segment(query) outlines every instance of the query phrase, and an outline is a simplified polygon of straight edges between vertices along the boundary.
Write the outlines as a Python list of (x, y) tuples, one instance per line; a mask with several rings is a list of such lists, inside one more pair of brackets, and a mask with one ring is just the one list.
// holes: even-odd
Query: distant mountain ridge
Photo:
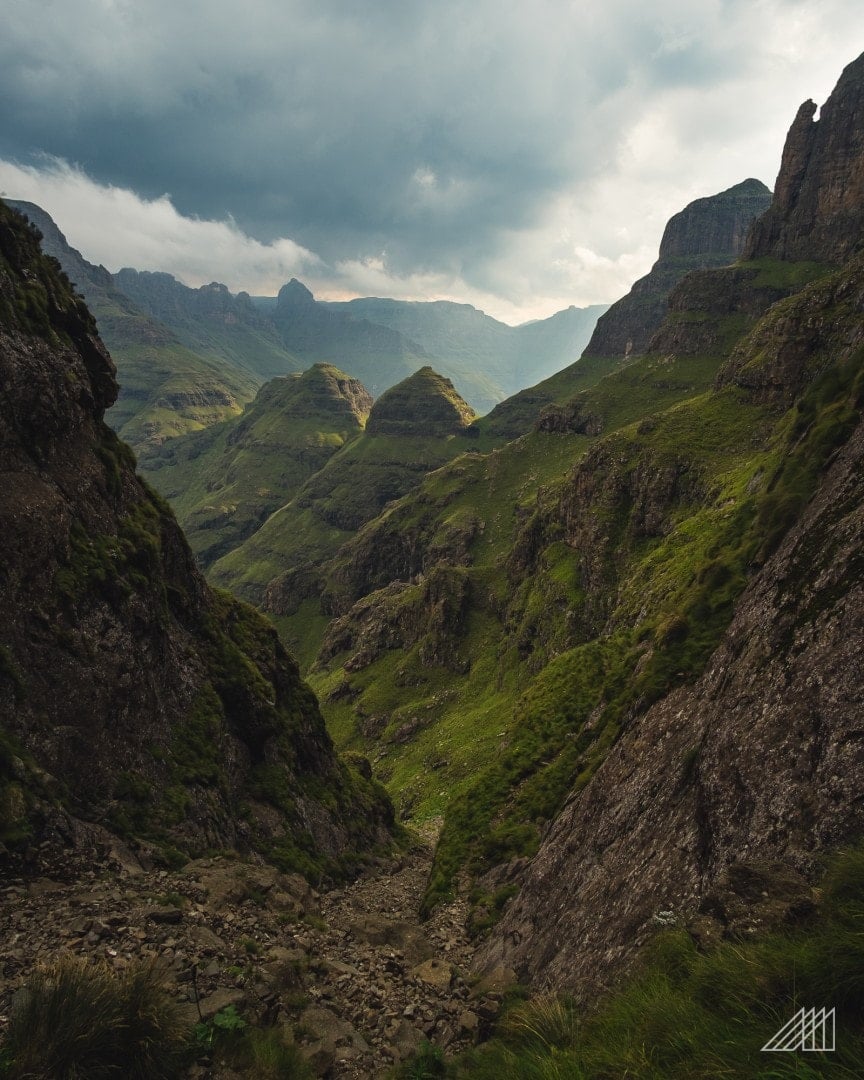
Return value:
[(41, 232), (43, 250), (56, 259), (88, 303), (118, 369), (119, 395), (106, 420), (139, 453), (169, 437), (191, 432), (240, 413), (245, 403), (253, 398), (261, 379), (252, 369), (239, 365), (235, 356), (223, 349), (213, 333), (206, 342), (186, 332), (183, 325), (176, 330), (154, 314), (153, 308), (128, 295), (118, 287), (115, 279), (103, 266), (94, 266), (70, 245), (51, 217), (35, 204), (13, 200), (3, 200), (28, 218)]
[(422, 367), (430, 364), (450, 379), (476, 412), (483, 414), (511, 394), (578, 358), (604, 306), (573, 307), (543, 320), (513, 328), (468, 305), (443, 301), (413, 302), (368, 298), (342, 303), (317, 301), (304, 283), (292, 278), (275, 297), (251, 297), (244, 291), (233, 294), (219, 281), (193, 289), (167, 273), (123, 268), (114, 275), (90, 263), (69, 245), (50, 215), (33, 203), (5, 200), (29, 217), (45, 236), (45, 250), (56, 258), (90, 304), (117, 365), (122, 393), (109, 419), (137, 451), (238, 414), (264, 380), (328, 362), (362, 381), (375, 397)]
[[(585, 347), (597, 320), (607, 309), (608, 305), (594, 305), (584, 308), (571, 307), (544, 319), (513, 327), (499, 321), (470, 305), (447, 301), (415, 302), (376, 298), (361, 298), (342, 303), (324, 302), (328, 310), (348, 313), (393, 328), (420, 345), (434, 367), (453, 379), (454, 375), (446, 360), (458, 354), (476, 375), (483, 374), (490, 387), (498, 386), (508, 395), (526, 386), (526, 379), (537, 382), (578, 358)], [(465, 397), (483, 414), (495, 403), (475, 402), (467, 391)]]

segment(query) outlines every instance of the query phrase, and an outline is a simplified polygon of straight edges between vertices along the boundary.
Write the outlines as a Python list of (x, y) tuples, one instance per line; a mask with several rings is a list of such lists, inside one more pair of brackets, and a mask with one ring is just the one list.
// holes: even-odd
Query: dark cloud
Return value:
[[(600, 177), (616, 177), (639, 118), (677, 93), (701, 94), (739, 82), (783, 54), (775, 32), (778, 20), (817, 11), (815, 3), (772, 0), (756, 5), (714, 0), (694, 6), (681, 0), (658, 0), (649, 7), (630, 0), (609, 0), (603, 5), (544, 0), (526, 6), (500, 0), (438, 0), (378, 0), (350, 6), (342, 0), (252, 0), (242, 5), (219, 0), (31, 0), (6, 17), (0, 52), (0, 158), (27, 163), (45, 152), (77, 165), (97, 182), (127, 188), (151, 199), (168, 192), (181, 214), (216, 220), (231, 218), (261, 242), (288, 236), (333, 263), (385, 253), (392, 274), (448, 270), (471, 276), (515, 233), (536, 227), (562, 192), (578, 200)], [(818, 11), (853, 12), (852, 0), (825, 0)]]

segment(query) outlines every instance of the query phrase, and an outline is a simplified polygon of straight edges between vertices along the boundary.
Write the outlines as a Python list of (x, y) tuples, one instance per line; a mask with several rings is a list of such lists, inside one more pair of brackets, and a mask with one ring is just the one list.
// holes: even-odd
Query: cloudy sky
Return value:
[(773, 186), (785, 133), (802, 100), (824, 101), (844, 66), (864, 49), (864, 8), (859, 0), (537, 0), (365, 0), (24, 0), (2, 0), (0, 58), (0, 193), (41, 204), (88, 259), (116, 268), (166, 269), (193, 286), (216, 279), (235, 289), (272, 295), (293, 274), (324, 298), (370, 295), (465, 300), (510, 323), (546, 315), (569, 305), (613, 301), (652, 263), (666, 219), (688, 202), (754, 176)]

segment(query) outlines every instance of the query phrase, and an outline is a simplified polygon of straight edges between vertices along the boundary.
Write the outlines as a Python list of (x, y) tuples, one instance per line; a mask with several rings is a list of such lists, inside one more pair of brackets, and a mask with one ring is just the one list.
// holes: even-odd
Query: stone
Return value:
[(436, 958), (432, 958), (411, 969), (411, 975), (416, 979), (439, 990), (449, 990), (453, 975), (453, 970), (450, 965)]
[(230, 988), (222, 987), (205, 996), (199, 998), (199, 1004), (202, 1017), (206, 1020), (211, 1018), (224, 1009), (232, 1006), (239, 1010), (243, 1007), (247, 999), (246, 991), (238, 988)]

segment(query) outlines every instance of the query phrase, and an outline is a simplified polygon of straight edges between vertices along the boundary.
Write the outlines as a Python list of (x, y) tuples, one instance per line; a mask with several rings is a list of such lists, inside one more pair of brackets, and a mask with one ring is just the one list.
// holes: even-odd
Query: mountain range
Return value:
[[(295, 280), (267, 303), (211, 287), (206, 296), (159, 275), (89, 273), (125, 318), (169, 320), (181, 349), (204, 348), (197, 316), (180, 334), (192, 302), (277, 328), (280, 345), (304, 370), (269, 379), (246, 409), (176, 438), (149, 438), (141, 468), (176, 506), (211, 581), (207, 585), (168, 504), (135, 472), (132, 454), (103, 420), (117, 393), (115, 373), (87, 308), (20, 216), (0, 206), (0, 519), (7, 550), (0, 581), (0, 797), (3, 856), (20, 870), (99, 837), (166, 867), (227, 846), (332, 887), (404, 839), (398, 821), (438, 835), (419, 910), (428, 923), (456, 910), (474, 940), (473, 975), (455, 972), (443, 954), (405, 972), (410, 929), (368, 916), (369, 891), (339, 940), (387, 947), (370, 985), (358, 964), (285, 957), (313, 969), (304, 986), (336, 1018), (343, 1048), (393, 1000), (379, 1031), (417, 1051), (402, 1076), (768, 1077), (761, 1046), (806, 1000), (835, 1009), (842, 1040), (824, 1075), (854, 1075), (864, 1055), (859, 924), (864, 911), (861, 696), (864, 629), (864, 55), (847, 67), (818, 115), (812, 101), (800, 107), (786, 141), (774, 195), (753, 179), (688, 207), (668, 224), (656, 267), (600, 319), (582, 358), (480, 416), (438, 357), (460, 324), (479, 379), (504, 340), (560, 340), (549, 320), (503, 334), (470, 308), (370, 300), (323, 305)], [(453, 1023), (406, 1004), (391, 987), (437, 979)], [(335, 354), (354, 332), (359, 364), (386, 352), (391, 383), (370, 385)], [(266, 998), (255, 1023), (291, 1006), (297, 968)], [(421, 1040), (454, 1046), (493, 1038), (451, 1064)], [(505, 990), (517, 982), (540, 996), (508, 1013)], [(354, 1067), (334, 1052), (317, 1063), (320, 1075)], [(224, 586), (273, 615), (283, 640), (259, 612)], [(298, 1018), (291, 1038), (310, 1040)]]
[(476, 411), (485, 413), (506, 396), (578, 358), (605, 306), (573, 307), (534, 323), (512, 328), (469, 306), (442, 301), (427, 303), (369, 299), (340, 303), (319, 302), (296, 278), (284, 285), (277, 297), (251, 297), (243, 291), (235, 295), (219, 282), (192, 289), (166, 273), (123, 269), (114, 275), (90, 263), (69, 244), (52, 218), (36, 204), (6, 200), (41, 230), (44, 250), (56, 259), (87, 301), (118, 366), (121, 392), (108, 417), (115, 429), (144, 458), (167, 439), (240, 414), (264, 380), (329, 362), (362, 380), (375, 397), (429, 362), (457, 385)]

